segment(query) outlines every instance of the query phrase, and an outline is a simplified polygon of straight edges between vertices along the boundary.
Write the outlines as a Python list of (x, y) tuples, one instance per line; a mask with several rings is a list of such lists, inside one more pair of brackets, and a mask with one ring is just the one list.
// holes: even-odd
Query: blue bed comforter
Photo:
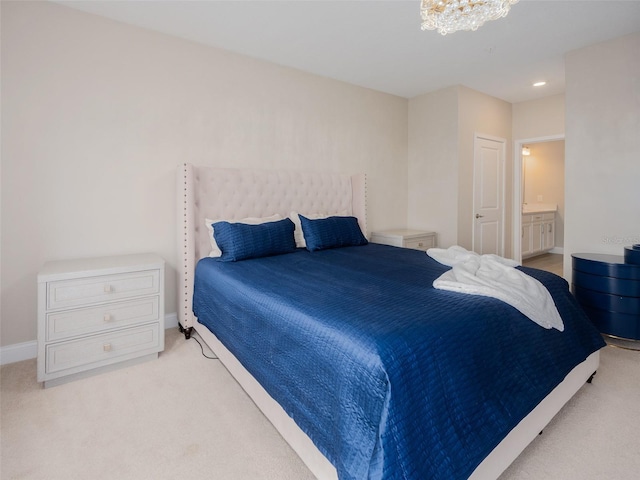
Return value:
[(337, 469), (340, 479), (466, 479), (506, 434), (564, 379), (570, 370), (605, 343), (577, 305), (562, 278), (543, 271), (522, 269), (548, 286), (565, 324), (565, 332), (542, 329), (513, 308), (497, 300), (433, 289), (431, 282), (448, 269), (418, 251), (371, 244), (309, 253), (305, 251), (226, 264), (207, 257), (197, 264), (193, 309), (200, 322), (207, 326), (301, 427)]

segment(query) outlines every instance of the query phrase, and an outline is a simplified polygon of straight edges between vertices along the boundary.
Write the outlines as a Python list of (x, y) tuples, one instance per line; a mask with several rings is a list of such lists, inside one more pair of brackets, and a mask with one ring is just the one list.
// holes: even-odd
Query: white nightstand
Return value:
[(164, 259), (152, 253), (51, 262), (45, 263), (38, 275), (38, 340), (37, 379), (47, 387), (108, 370), (156, 358), (164, 348)]
[(437, 243), (437, 237), (435, 232), (430, 232), (418, 230), (404, 229), (398, 229), (396, 230), (388, 230), (377, 232), (373, 232), (371, 236), (371, 242), (426, 251), (428, 248), (436, 247)]

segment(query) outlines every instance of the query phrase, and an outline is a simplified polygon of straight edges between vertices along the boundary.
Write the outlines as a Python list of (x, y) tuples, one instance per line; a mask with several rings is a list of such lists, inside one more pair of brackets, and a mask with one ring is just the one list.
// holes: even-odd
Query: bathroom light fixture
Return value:
[(530, 156), (530, 148), (528, 147), (523, 147), (522, 150), (522, 155), (525, 156)]
[(475, 31), (487, 21), (498, 19), (507, 15), (511, 6), (520, 0), (421, 0), (420, 8), (422, 21), (421, 30), (436, 30), (443, 35), (461, 30), (470, 30)]
[(540, 81), (533, 84), (534, 87), (538, 87), (546, 85), (547, 82), (545, 81)]

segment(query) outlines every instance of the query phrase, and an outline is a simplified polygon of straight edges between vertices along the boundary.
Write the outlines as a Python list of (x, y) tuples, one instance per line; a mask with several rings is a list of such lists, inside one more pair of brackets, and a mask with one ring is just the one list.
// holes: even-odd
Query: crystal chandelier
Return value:
[(460, 30), (477, 30), (485, 21), (498, 19), (507, 15), (512, 5), (518, 2), (518, 0), (421, 0), (421, 15), (422, 19), (421, 30), (436, 30), (443, 35)]

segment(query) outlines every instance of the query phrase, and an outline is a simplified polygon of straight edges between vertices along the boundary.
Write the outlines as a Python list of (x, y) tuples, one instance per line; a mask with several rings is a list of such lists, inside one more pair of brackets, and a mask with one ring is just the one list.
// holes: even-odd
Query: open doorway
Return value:
[(513, 253), (514, 259), (525, 265), (563, 275), (564, 229), (565, 219), (564, 196), (564, 135), (520, 140), (515, 142), (514, 182)]

